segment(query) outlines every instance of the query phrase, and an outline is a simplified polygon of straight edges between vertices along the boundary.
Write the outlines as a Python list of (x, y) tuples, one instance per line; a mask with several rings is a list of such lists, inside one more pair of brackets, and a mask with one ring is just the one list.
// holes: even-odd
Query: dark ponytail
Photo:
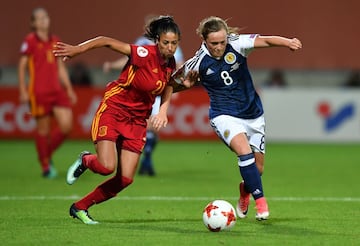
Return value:
[(151, 20), (145, 27), (145, 32), (144, 36), (149, 39), (155, 42), (159, 40), (161, 34), (169, 32), (172, 32), (178, 35), (180, 41), (181, 35), (180, 30), (178, 26), (174, 21), (173, 17), (169, 16), (160, 16)]

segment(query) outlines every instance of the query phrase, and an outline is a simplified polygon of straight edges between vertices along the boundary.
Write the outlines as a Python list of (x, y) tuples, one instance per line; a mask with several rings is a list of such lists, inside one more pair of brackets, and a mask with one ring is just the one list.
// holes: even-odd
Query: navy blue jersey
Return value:
[(219, 59), (212, 57), (206, 47), (204, 42), (194, 57), (185, 62), (181, 72), (183, 77), (191, 70), (199, 71), (200, 81), (207, 91), (210, 101), (209, 118), (211, 119), (220, 115), (228, 115), (240, 118), (249, 119), (255, 119), (263, 114), (263, 109), (261, 101), (255, 89), (247, 64), (247, 56), (253, 48), (256, 35), (233, 35), (228, 36), (228, 43), (224, 55)]

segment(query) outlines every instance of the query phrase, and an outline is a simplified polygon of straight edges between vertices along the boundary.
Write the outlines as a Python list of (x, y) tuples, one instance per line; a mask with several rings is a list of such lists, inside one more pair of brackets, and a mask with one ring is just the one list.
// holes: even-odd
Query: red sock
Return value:
[(49, 141), (48, 136), (43, 136), (36, 133), (35, 138), (36, 147), (38, 155), (38, 158), (40, 162), (43, 172), (45, 172), (49, 170)]
[(125, 176), (116, 175), (115, 176), (107, 180), (96, 188), (96, 189), (83, 198), (77, 202), (75, 204), (76, 208), (80, 209), (81, 210), (86, 210), (91, 206), (95, 204), (98, 204), (116, 196), (119, 192), (131, 184), (134, 181), (130, 178), (124, 177)]
[(54, 128), (56, 129), (52, 130), (50, 138), (50, 155), (62, 144), (66, 137), (66, 134), (62, 133), (59, 128)]
[(98, 160), (96, 155), (92, 154), (88, 155), (85, 155), (83, 158), (83, 165), (88, 168), (95, 173), (97, 173), (103, 175), (108, 175), (112, 173), (112, 171), (104, 167)]

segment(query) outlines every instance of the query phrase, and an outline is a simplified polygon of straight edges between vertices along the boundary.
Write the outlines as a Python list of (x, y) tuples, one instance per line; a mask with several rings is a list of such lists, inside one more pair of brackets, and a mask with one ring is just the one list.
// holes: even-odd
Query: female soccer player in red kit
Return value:
[[(53, 152), (58, 148), (72, 128), (72, 115), (71, 104), (76, 102), (76, 96), (73, 90), (67, 71), (63, 62), (60, 58), (56, 58), (53, 53), (53, 45), (60, 40), (49, 32), (50, 24), (50, 19), (46, 10), (42, 8), (37, 8), (32, 12), (31, 21), (31, 26), (34, 31), (27, 35), (21, 47), (21, 56), (18, 67), (19, 87), (20, 99), (21, 103), (30, 103), (31, 114), (36, 120), (36, 135), (35, 139), (38, 156), (42, 168), (43, 176), (47, 178), (54, 178), (57, 174), (55, 169), (51, 164), (51, 157)], [(51, 130), (51, 117), (54, 116), (57, 122), (57, 126)], [(27, 69), (29, 74), (29, 84), (27, 87), (25, 79)]]
[(116, 175), (97, 186), (93, 191), (70, 207), (70, 215), (86, 224), (98, 224), (88, 215), (88, 208), (95, 204), (103, 202), (115, 196), (122, 190), (133, 182), (141, 152), (145, 144), (147, 120), (151, 114), (152, 106), (157, 95), (163, 95), (159, 113), (150, 119), (157, 130), (167, 125), (167, 110), (172, 92), (172, 87), (168, 85), (170, 77), (176, 66), (174, 55), (180, 40), (180, 29), (170, 16), (160, 16), (147, 25), (145, 36), (154, 41), (155, 45), (149, 45), (139, 46), (122, 42), (111, 38), (100, 36), (75, 46), (62, 43), (58, 43), (54, 52), (56, 56), (61, 56), (66, 59), (95, 48), (106, 47), (125, 55), (129, 56), (129, 60), (118, 79), (108, 84), (103, 98), (94, 117), (92, 125), (92, 136), (97, 154), (91, 154), (86, 151), (82, 152), (79, 157), (69, 169), (67, 175), (67, 183), (72, 185), (86, 169), (102, 175), (108, 175), (116, 171)]

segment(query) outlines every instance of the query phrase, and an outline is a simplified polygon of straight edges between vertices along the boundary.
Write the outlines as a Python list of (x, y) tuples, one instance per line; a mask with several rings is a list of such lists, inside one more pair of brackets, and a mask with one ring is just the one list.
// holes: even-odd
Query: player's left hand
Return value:
[(168, 120), (167, 116), (160, 113), (152, 116), (151, 115), (149, 121), (151, 125), (152, 129), (156, 130), (154, 131), (159, 131), (162, 127), (166, 127)]

